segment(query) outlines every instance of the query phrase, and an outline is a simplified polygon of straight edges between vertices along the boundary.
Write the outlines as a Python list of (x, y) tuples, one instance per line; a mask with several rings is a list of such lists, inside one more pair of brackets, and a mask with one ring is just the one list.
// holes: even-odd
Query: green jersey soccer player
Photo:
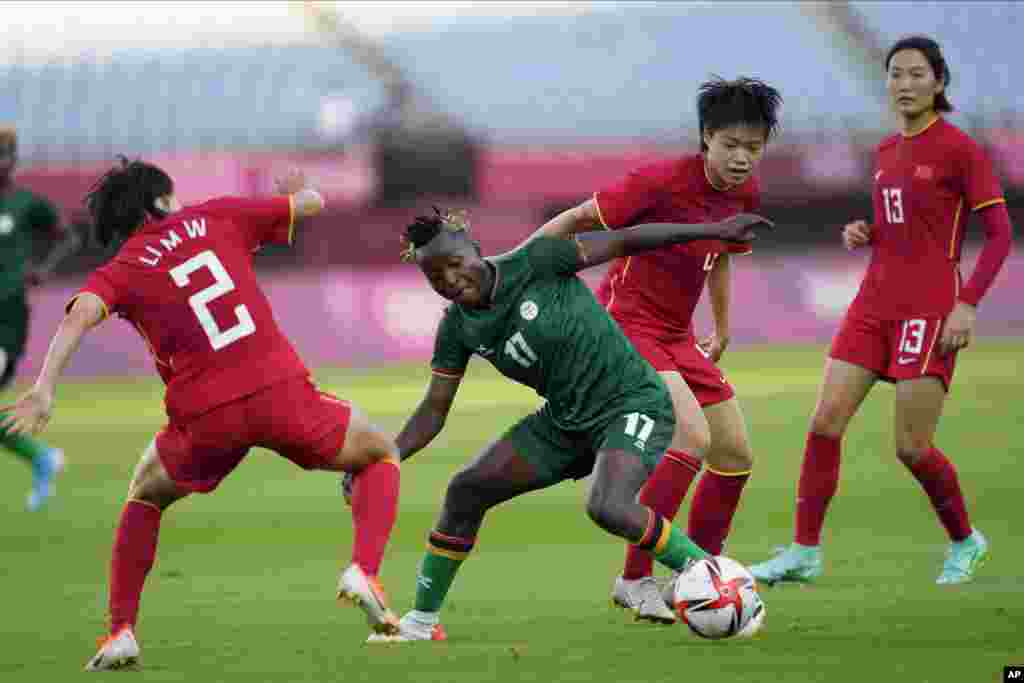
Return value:
[[(17, 159), (15, 130), (10, 128), (0, 128), (0, 391), (10, 384), (27, 340), (29, 316), (25, 285), (41, 283), (58, 262), (78, 246), (74, 232), (63, 230), (56, 208), (48, 200), (13, 184), (13, 173)], [(27, 504), (30, 510), (38, 510), (53, 492), (52, 481), (62, 467), (63, 457), (61, 451), (49, 447), (27, 436), (13, 435), (0, 428), (0, 444), (32, 467), (33, 481)], [(50, 238), (53, 246), (45, 262), (33, 267), (31, 261), (34, 236), (41, 233)]]
[(406, 259), (417, 263), (436, 292), (452, 302), (439, 326), (432, 363), (433, 374), (425, 397), (396, 439), (403, 460), (423, 448), (441, 431), (470, 357), (478, 353), (508, 378), (532, 388), (547, 400), (541, 409), (516, 424), (453, 477), (447, 489), (441, 514), (418, 572), (415, 609), (403, 617), (399, 636), (371, 636), (371, 640), (444, 640), (437, 615), (459, 567), (472, 548), (487, 510), (521, 494), (594, 473), (586, 511), (598, 526), (651, 552), (662, 563), (675, 570), (706, 554), (667, 520), (636, 502), (637, 493), (670, 442), (676, 425), (671, 400), (663, 381), (632, 345), (575, 272), (629, 254), (705, 237), (747, 242), (756, 228), (771, 227), (765, 219), (746, 213), (716, 224), (651, 224), (613, 232), (580, 234), (575, 240), (541, 237), (512, 252), (493, 258), (483, 259), (461, 216), (420, 217), (406, 229)]

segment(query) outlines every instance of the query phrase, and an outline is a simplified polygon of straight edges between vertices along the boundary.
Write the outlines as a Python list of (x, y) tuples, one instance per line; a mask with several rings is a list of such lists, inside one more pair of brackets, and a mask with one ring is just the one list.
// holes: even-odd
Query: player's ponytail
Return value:
[(938, 43), (928, 36), (916, 35), (903, 38), (896, 42), (889, 50), (886, 56), (885, 63), (886, 72), (888, 72), (892, 57), (901, 50), (915, 50), (920, 52), (928, 62), (936, 79), (944, 84), (944, 90), (936, 95), (934, 101), (934, 109), (939, 112), (951, 112), (954, 108), (947, 96), (946, 91), (951, 83), (951, 72)]
[(125, 156), (118, 156), (119, 164), (101, 177), (94, 185), (85, 198), (85, 204), (93, 220), (97, 240), (103, 247), (125, 239), (149, 218), (159, 219), (166, 216), (166, 212), (157, 205), (156, 199), (173, 193), (173, 181), (164, 171), (153, 165), (138, 160), (130, 161)]

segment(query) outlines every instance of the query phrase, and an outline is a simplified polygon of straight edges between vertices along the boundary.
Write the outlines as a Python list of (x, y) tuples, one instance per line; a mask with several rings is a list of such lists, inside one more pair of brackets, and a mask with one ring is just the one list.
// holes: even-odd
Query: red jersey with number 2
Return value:
[(171, 421), (185, 421), (283, 380), (309, 374), (307, 369), (279, 328), (268, 301), (258, 285), (252, 263), (252, 253), (267, 243), (290, 244), (293, 215), (290, 196), (263, 199), (222, 198), (185, 208), (160, 221), (146, 224), (128, 239), (110, 262), (93, 272), (79, 293), (90, 292), (104, 301), (108, 314), (116, 314), (130, 322), (146, 340), (167, 390), (166, 407)]
[(943, 317), (951, 311), (956, 301), (961, 283), (959, 264), (964, 234), (970, 212), (1004, 201), (1002, 190), (991, 163), (979, 145), (956, 126), (939, 117), (924, 130), (913, 136), (895, 135), (883, 140), (878, 149), (873, 191), (874, 221), (871, 240), (872, 252), (871, 261), (859, 292), (851, 307), (853, 311), (885, 320)]
[[(660, 334), (692, 334), (692, 317), (715, 259), (722, 253), (750, 253), (749, 245), (731, 244), (716, 240), (702, 240), (618, 259), (609, 268), (597, 292), (597, 297), (624, 329), (638, 329)], [(597, 192), (593, 197), (605, 228), (616, 229), (647, 223), (697, 223), (718, 221), (739, 213), (755, 211), (759, 205), (759, 187), (753, 176), (740, 185), (726, 190), (715, 189), (706, 175), (703, 155), (693, 155), (676, 160), (649, 165), (632, 172), (619, 184)]]

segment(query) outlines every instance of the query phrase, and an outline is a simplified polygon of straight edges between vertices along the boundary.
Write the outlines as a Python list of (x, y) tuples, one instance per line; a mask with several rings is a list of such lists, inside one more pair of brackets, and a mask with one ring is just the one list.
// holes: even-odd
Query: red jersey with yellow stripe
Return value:
[(252, 263), (252, 253), (266, 243), (290, 244), (293, 218), (290, 196), (265, 199), (223, 198), (184, 208), (163, 220), (145, 224), (130, 237), (108, 263), (92, 273), (76, 297), (88, 292), (102, 299), (108, 314), (117, 314), (133, 325), (149, 346), (159, 373), (167, 386), (166, 407), (171, 421), (186, 420), (288, 378), (307, 375), (308, 371), (276, 323), (268, 300), (258, 285)]
[(852, 308), (880, 319), (897, 320), (945, 316), (951, 311), (957, 299), (961, 284), (959, 265), (965, 229), (970, 213), (1004, 201), (1002, 190), (991, 162), (979, 145), (956, 126), (939, 117), (924, 130), (912, 136), (898, 134), (883, 140), (878, 149), (873, 191), (874, 219), (871, 238), (872, 256), (870, 264)]
[[(750, 253), (750, 244), (725, 243), (717, 240), (703, 240), (668, 247), (618, 260), (610, 266), (597, 292), (598, 299), (623, 328), (670, 335), (692, 333), (692, 318), (707, 277), (720, 253)], [(618, 229), (646, 223), (697, 223), (718, 221), (739, 213), (755, 211), (759, 206), (759, 186), (753, 176), (739, 186), (721, 190), (712, 185), (706, 174), (703, 155), (697, 154), (636, 169), (618, 184), (597, 192), (594, 197), (602, 222), (607, 229)]]

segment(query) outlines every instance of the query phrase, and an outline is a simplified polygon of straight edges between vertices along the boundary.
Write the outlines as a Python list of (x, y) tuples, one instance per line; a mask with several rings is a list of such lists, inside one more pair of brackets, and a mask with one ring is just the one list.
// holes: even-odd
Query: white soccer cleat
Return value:
[(26, 506), (29, 511), (36, 511), (42, 508), (46, 503), (56, 492), (55, 481), (58, 475), (64, 470), (65, 460), (63, 450), (54, 448), (35, 460), (32, 464), (32, 487), (27, 498)]
[(398, 634), (398, 617), (389, 609), (386, 596), (378, 580), (374, 577), (368, 576), (357, 564), (352, 564), (340, 574), (337, 596), (338, 600), (342, 600), (358, 606), (366, 613), (369, 624), (374, 633), (391, 634)]
[(136, 665), (140, 655), (140, 648), (130, 627), (125, 627), (113, 635), (101, 640), (99, 650), (89, 661), (85, 667), (85, 671), (102, 671), (119, 669)]
[(403, 616), (399, 623), (398, 632), (393, 634), (379, 633), (372, 634), (367, 638), (367, 643), (392, 643), (422, 641), (447, 641), (447, 635), (441, 624), (436, 621), (431, 621), (416, 619), (412, 611)]
[(627, 580), (620, 576), (615, 579), (612, 597), (613, 604), (633, 611), (637, 620), (647, 621), (656, 623), (671, 624), (676, 622), (676, 614), (667, 605), (654, 577), (649, 576), (634, 580)]

